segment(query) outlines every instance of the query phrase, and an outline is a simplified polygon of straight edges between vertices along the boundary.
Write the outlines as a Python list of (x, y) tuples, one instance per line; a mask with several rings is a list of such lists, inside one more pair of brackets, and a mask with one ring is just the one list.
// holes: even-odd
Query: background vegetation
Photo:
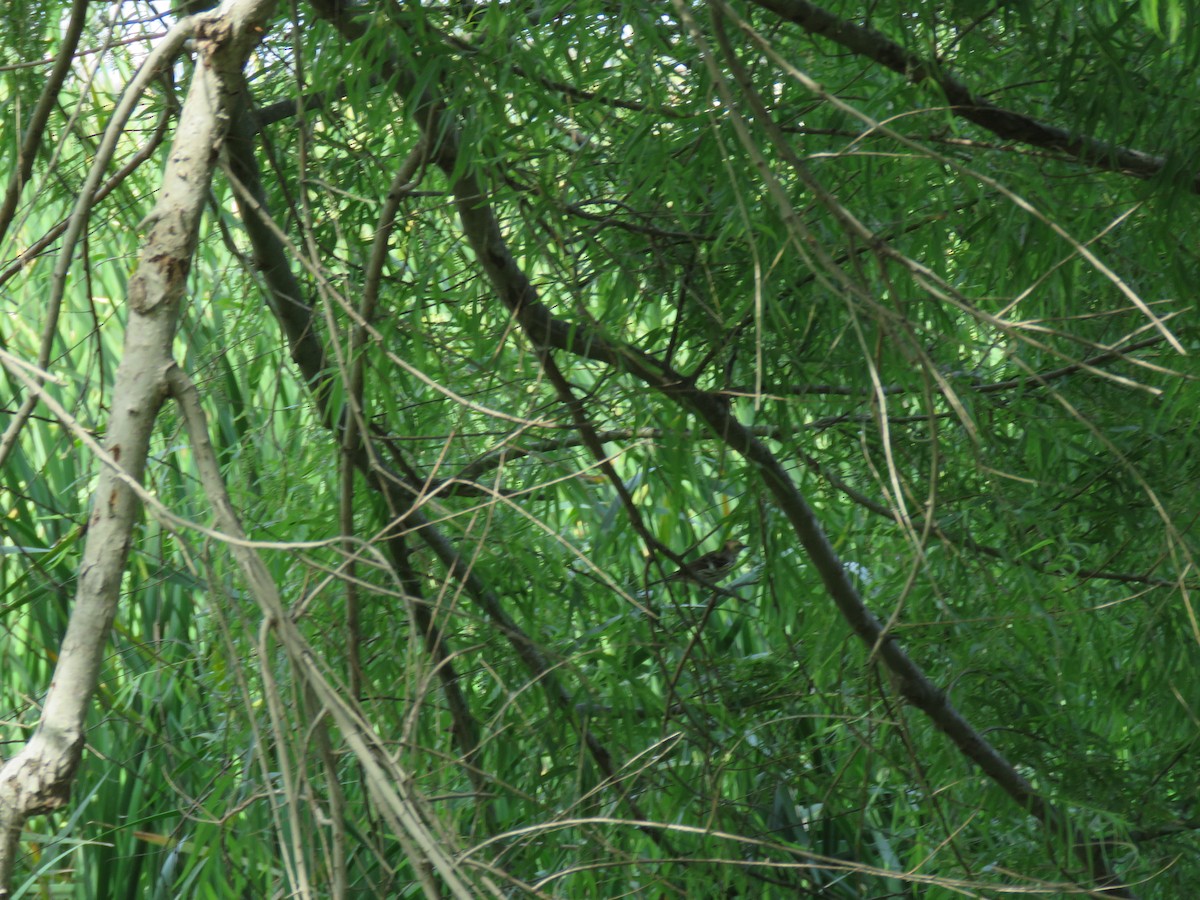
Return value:
[[(839, 3), (786, 2), (341, 4), (283, 3), (248, 67), (247, 107), (229, 124), (191, 272), (173, 355), (198, 386), (224, 485), (308, 650), (298, 654), (234, 561), (178, 406), (160, 414), (143, 483), (174, 519), (152, 509), (136, 529), (71, 804), (28, 823), (13, 897), (387, 897), (437, 893), (564, 896), (995, 896), (1015, 892), (1180, 898), (1200, 881), (1196, 579), (1197, 413), (1197, 36), (1179, 3)], [(36, 3), (0, 20), (0, 149), (12, 181), (0, 218), (0, 342), (5, 370), (0, 478), (0, 757), (14, 755), (35, 727), (72, 605), (100, 461), (85, 435), (103, 443), (128, 317), (126, 290), (195, 63), (192, 43), (150, 83), (104, 171), (58, 307), (52, 302), (61, 236), (122, 90), (176, 20), (164, 3)], [(750, 546), (723, 589), (657, 580), (729, 538)], [(50, 407), (19, 380), (23, 364), (45, 369)], [(423, 823), (398, 832), (393, 795)]]

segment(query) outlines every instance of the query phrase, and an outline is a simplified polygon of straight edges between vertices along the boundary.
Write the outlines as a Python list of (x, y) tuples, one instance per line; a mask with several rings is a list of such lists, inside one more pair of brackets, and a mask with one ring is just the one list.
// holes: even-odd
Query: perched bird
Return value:
[(686, 564), (662, 582), (695, 581), (710, 584), (716, 583), (728, 575), (734, 568), (741, 553), (747, 546), (738, 540), (732, 539), (726, 541), (721, 549), (707, 553)]

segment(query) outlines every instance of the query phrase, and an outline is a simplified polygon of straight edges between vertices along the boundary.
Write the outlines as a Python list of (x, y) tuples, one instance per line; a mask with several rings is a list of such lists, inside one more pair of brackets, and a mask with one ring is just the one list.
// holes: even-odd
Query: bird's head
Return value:
[(739, 540), (735, 539), (730, 539), (725, 542), (724, 547), (725, 552), (732, 554), (736, 557), (738, 555), (746, 548), (745, 544)]

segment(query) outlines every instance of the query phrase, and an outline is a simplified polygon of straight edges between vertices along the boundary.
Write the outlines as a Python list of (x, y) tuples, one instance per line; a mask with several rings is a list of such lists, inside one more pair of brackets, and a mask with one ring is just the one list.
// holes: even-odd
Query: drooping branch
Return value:
[[(829, 40), (902, 75), (914, 84), (929, 81), (937, 85), (946, 97), (956, 115), (1005, 139), (1039, 147), (1069, 156), (1086, 165), (1147, 179), (1160, 175), (1168, 165), (1168, 159), (1067, 130), (1001, 107), (985, 99), (940, 65), (933, 63), (906, 49), (875, 29), (845, 20), (806, 0), (752, 0), (755, 4), (802, 28), (807, 32)], [(1191, 190), (1200, 194), (1200, 176), (1191, 180)]]
[[(733, 414), (728, 396), (700, 389), (694, 382), (640, 350), (610, 338), (588, 324), (557, 318), (543, 302), (507, 244), (478, 172), (459, 159), (459, 126), (436, 87), (428, 84), (418, 93), (416, 79), (394, 61), (398, 94), (417, 95), (409, 110), (427, 140), (430, 157), (449, 178), (463, 233), (497, 295), (536, 350), (556, 349), (610, 364), (650, 386), (697, 417), (711, 432), (750, 463), (787, 517), (842, 617), (873, 655), (879, 657), (889, 669), (900, 693), (950, 738), (957, 748), (1062, 843), (1074, 845), (1092, 880), (1114, 896), (1132, 897), (1093, 847), (1078, 840), (1079, 831), (1063, 812), (1043, 797), (1005, 756), (965, 719), (870, 610), (829, 542), (818, 518), (781, 461)], [(341, 3), (323, 0), (314, 5), (351, 41), (362, 32)]]
[(59, 92), (72, 66), (86, 20), (89, 5), (88, 0), (74, 0), (55, 63), (47, 77), (23, 135), (17, 157), (18, 163), (11, 172), (3, 200), (0, 204), (0, 246), (10, 227), (21, 195), (32, 173), (50, 114), (59, 101)]
[[(469, 173), (457, 179), (455, 192), (464, 231), (502, 299), (535, 346), (552, 346), (592, 358), (606, 359), (693, 413), (711, 432), (750, 463), (784, 512), (841, 615), (868, 648), (886, 663), (902, 695), (948, 736), (960, 751), (1061, 841), (1076, 841), (1079, 832), (1061, 811), (1040, 795), (1012, 763), (958, 712), (945, 693), (934, 684), (872, 612), (847, 573), (814, 512), (781, 461), (734, 415), (727, 396), (702, 390), (683, 377), (637, 350), (609, 341), (585, 324), (571, 324), (557, 318), (537, 299), (535, 290), (502, 240), (496, 216)], [(1089, 844), (1074, 843), (1093, 880), (1109, 889), (1111, 896), (1134, 896), (1113, 886), (1120, 883)], [(442, 156), (438, 162), (454, 172), (452, 159)]]
[[(403, 510), (411, 503), (415, 490), (410, 479), (381, 477), (374, 455), (369, 453), (354, 416), (339, 413), (332, 402), (331, 381), (324, 345), (316, 328), (317, 317), (301, 283), (292, 270), (289, 256), (268, 219), (267, 198), (255, 152), (255, 121), (248, 104), (235, 118), (228, 143), (229, 175), (242, 199), (243, 223), (250, 238), (255, 263), (265, 282), (267, 304), (285, 334), (293, 359), (311, 394), (323, 424), (339, 436), (344, 456), (386, 500), (393, 516), (403, 521)], [(454, 722), (454, 733), (460, 752), (468, 759), (478, 748), (479, 725), (472, 717), (453, 658), (453, 652), (414, 581), (403, 578), (407, 567), (407, 535), (397, 535), (386, 541), (395, 567), (405, 584), (405, 593), (414, 601), (409, 604), (413, 623), (429, 651)]]
[[(470, 888), (443, 835), (430, 824), (428, 806), (416, 789), (413, 778), (392, 759), (382, 739), (319, 666), (312, 649), (284, 604), (260, 554), (249, 544), (226, 488), (209, 438), (207, 424), (195, 386), (180, 368), (171, 365), (163, 374), (169, 390), (184, 416), (202, 482), (220, 530), (230, 538), (229, 546), (257, 603), (287, 652), (299, 677), (304, 681), (321, 707), (327, 711), (364, 771), (367, 787), (413, 866), (428, 897), (454, 896), (462, 899), (482, 894)], [(440, 875), (447, 891), (442, 891), (429, 872), (431, 868)]]
[[(555, 663), (507, 612), (500, 598), (429, 517), (414, 502), (420, 493), (411, 480), (384, 465), (362, 439), (342, 450), (373, 490), (381, 495), (402, 526), (423, 540), (501, 636), (508, 641), (519, 660), (546, 695), (554, 709), (574, 724), (602, 775), (619, 788), (620, 772), (611, 752), (580, 719), (571, 694), (557, 676)], [(268, 305), (278, 318), (291, 346), (293, 359), (312, 392), (325, 426), (342, 435), (346, 420), (332, 404), (325, 368), (326, 355), (312, 327), (315, 316), (289, 263), (290, 256), (280, 236), (267, 219), (268, 211), (261, 202), (264, 197), (251, 142), (253, 127), (237, 125), (229, 147), (235, 188), (248, 210), (245, 220), (259, 265), (267, 276)], [(444, 638), (424, 607), (417, 606), (416, 621), (430, 649), (436, 651), (437, 668), (452, 712), (456, 715), (456, 735), (475, 735), (478, 731), (468, 714)], [(658, 831), (647, 831), (653, 840), (664, 840)]]

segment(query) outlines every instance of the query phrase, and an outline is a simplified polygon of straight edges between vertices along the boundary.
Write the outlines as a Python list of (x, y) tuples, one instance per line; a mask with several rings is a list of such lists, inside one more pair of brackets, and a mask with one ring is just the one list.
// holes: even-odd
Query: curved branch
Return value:
[[(411, 104), (411, 114), (429, 143), (430, 157), (449, 179), (464, 235), (495, 291), (535, 348), (565, 350), (582, 357), (607, 362), (650, 386), (700, 419), (716, 436), (751, 463), (787, 517), (841, 615), (868, 648), (885, 662), (900, 693), (951, 739), (956, 746), (1019, 805), (1064, 843), (1072, 843), (1080, 832), (1064, 813), (1038, 793), (1016, 767), (957, 711), (943, 690), (938, 689), (870, 610), (847, 573), (814, 512), (781, 461), (732, 413), (728, 396), (697, 388), (691, 380), (636, 348), (610, 339), (589, 325), (558, 318), (541, 302), (536, 289), (511, 252), (476, 172), (458, 159), (458, 125), (434, 87), (428, 85)], [(1116, 896), (1131, 897), (1097, 852), (1085, 845), (1075, 846), (1092, 879)], [(314, 4), (350, 41), (358, 36), (358, 28), (344, 17), (340, 3), (323, 0)], [(398, 67), (397, 92), (407, 96), (417, 91), (416, 79)]]
[[(128, 285), (129, 316), (122, 359), (113, 388), (112, 416), (106, 434), (106, 450), (121, 469), (104, 466), (96, 484), (74, 604), (37, 730), (26, 745), (0, 769), (0, 898), (8, 897), (22, 828), (29, 818), (65, 806), (83, 751), (87, 711), (96, 688), (105, 647), (118, 604), (124, 570), (142, 503), (128, 480), (141, 481), (155, 420), (168, 392), (167, 377), (186, 279), (215, 161), (234, 101), (230, 79), (241, 68), (262, 34), (273, 4), (270, 0), (238, 0), (223, 6), (219, 13), (195, 17), (198, 47), (204, 58), (185, 102), (152, 217), (153, 222)], [(80, 197), (73, 222), (80, 229), (107, 159), (99, 154)], [(115, 140), (124, 124), (117, 112), (106, 136)], [(74, 241), (69, 238), (59, 259), (63, 277)], [(36, 398), (42, 378), (31, 381), (30, 399)], [(137, 93), (136, 78), (126, 95), (130, 103)], [(155, 67), (148, 60), (139, 78)]]
[(51, 112), (58, 101), (58, 94), (73, 63), (86, 19), (90, 0), (73, 0), (68, 24), (64, 32), (62, 45), (40, 95), (21, 141), (15, 166), (10, 177), (3, 201), (0, 205), (0, 245), (11, 224), (20, 195), (31, 175), (38, 149), (45, 135), (45, 127)]
[[(45, 369), (49, 363), (58, 325), (58, 320), (76, 245), (84, 233), (105, 169), (115, 153), (118, 143), (142, 93), (154, 77), (172, 60), (192, 33), (195, 23), (191, 17), (176, 23), (161, 43), (152, 51), (125, 90), (111, 117), (68, 222), (64, 239), (51, 279), (51, 294), (47, 304), (46, 320), (43, 326), (37, 364), (38, 369)], [(0, 438), (0, 466), (15, 447), (16, 439), (37, 403), (37, 397), (32, 394), (25, 399)], [(195, 162), (189, 158), (185, 161), (189, 164)], [(149, 217), (144, 224), (151, 224)]]
[[(1002, 138), (1055, 151), (1097, 168), (1147, 179), (1160, 175), (1169, 163), (1165, 158), (1072, 132), (1001, 107), (983, 98), (939, 66), (909, 51), (874, 29), (839, 18), (832, 13), (805, 0), (751, 0), (757, 5), (800, 27), (811, 34), (823, 37), (902, 75), (915, 84), (930, 80), (942, 90), (956, 115)], [(1190, 181), (1191, 192), (1200, 193), (1199, 175)]]
[[(609, 749), (579, 720), (572, 696), (556, 675), (555, 664), (509, 614), (498, 596), (462, 554), (413, 501), (421, 491), (409, 479), (388, 469), (360, 440), (342, 451), (401, 520), (403, 527), (419, 535), (502, 636), (549, 699), (554, 708), (568, 716), (603, 775), (619, 789), (620, 775)], [(316, 318), (299, 282), (291, 270), (288, 253), (260, 201), (263, 195), (252, 150), (253, 125), (245, 120), (235, 126), (229, 144), (233, 186), (238, 196), (246, 201), (247, 214), (243, 217), (270, 294), (268, 305), (280, 321), (291, 345), (293, 358), (309, 386), (326, 427), (340, 434), (344, 423), (332, 403), (323, 348), (311, 325)], [(440, 651), (438, 670), (445, 686), (456, 679), (443, 638), (426, 629), (434, 627), (423, 604), (415, 604), (419, 626), (433, 647)], [(662, 840), (660, 833), (648, 831), (653, 840)], [(470, 726), (464, 723), (462, 733), (472, 733)]]

